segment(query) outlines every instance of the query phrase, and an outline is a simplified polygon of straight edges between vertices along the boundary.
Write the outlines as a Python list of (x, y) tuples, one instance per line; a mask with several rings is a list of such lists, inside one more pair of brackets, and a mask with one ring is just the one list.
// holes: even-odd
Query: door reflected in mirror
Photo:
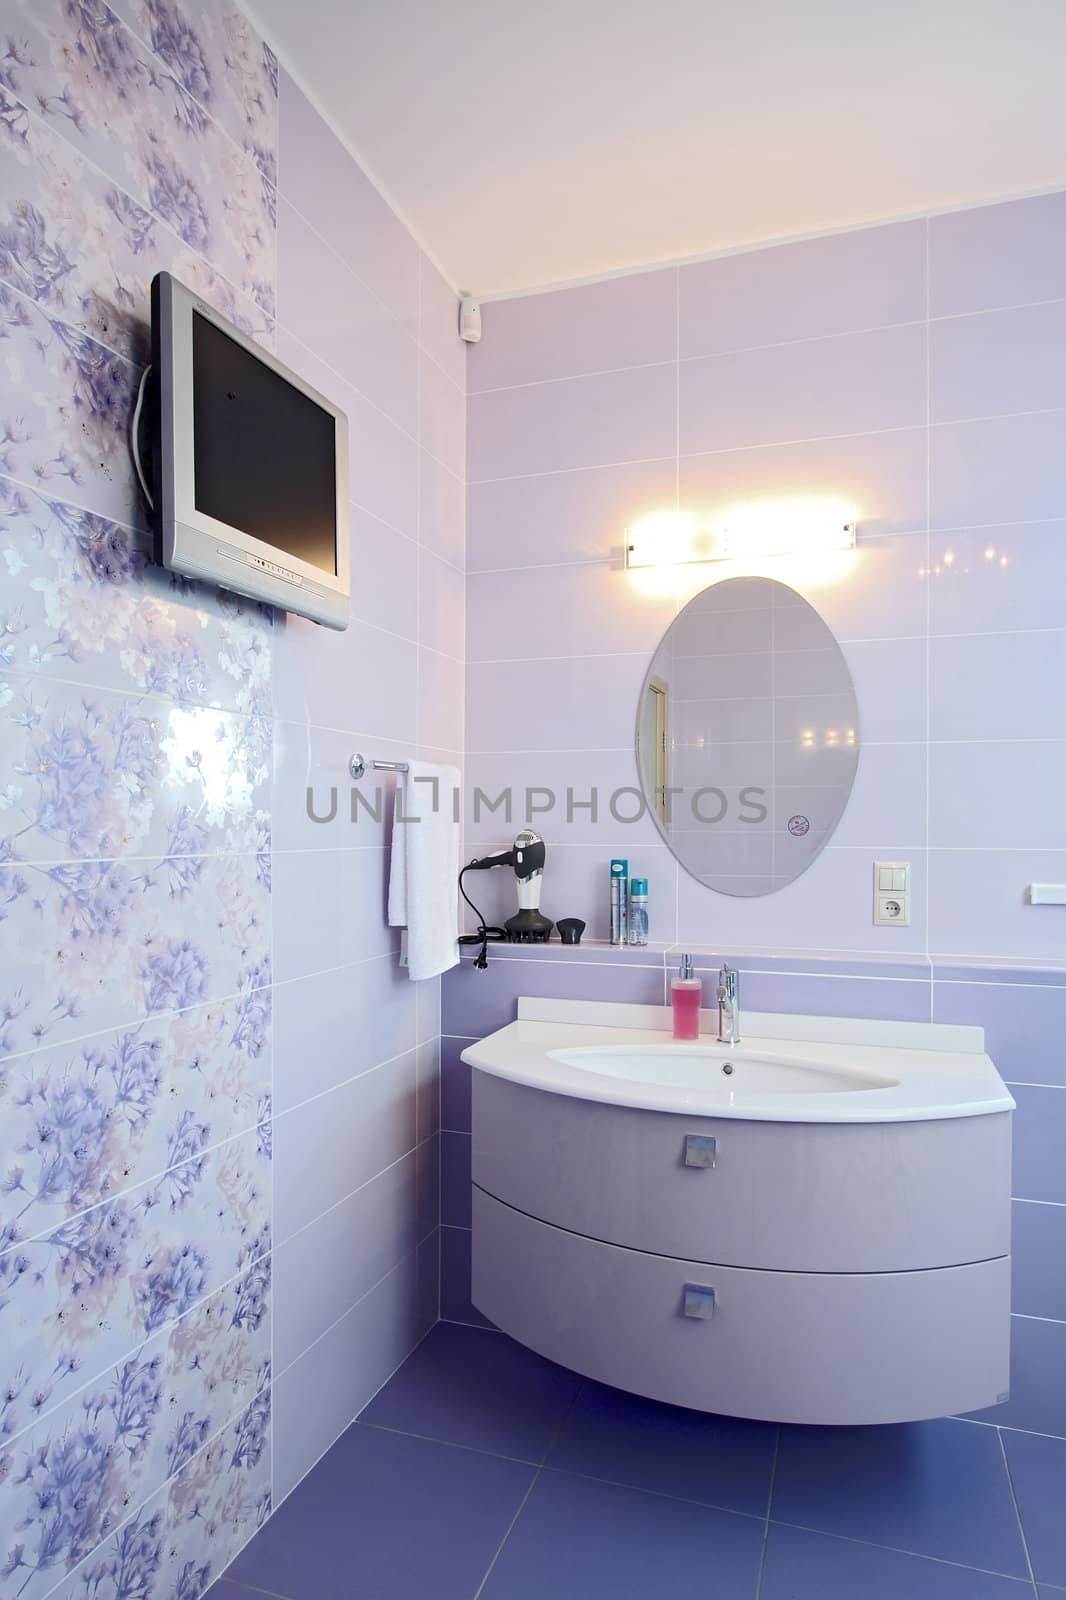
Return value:
[(770, 578), (728, 578), (702, 591), (677, 615), (656, 651), (644, 683), (637, 715), (637, 757), (645, 801), (674, 855), (695, 878), (720, 892), (740, 896), (763, 896), (789, 884), (811, 865), (831, 837), (845, 809), (855, 779), (860, 743), (858, 706), (848, 665), (832, 632), (810, 604), (789, 587)]

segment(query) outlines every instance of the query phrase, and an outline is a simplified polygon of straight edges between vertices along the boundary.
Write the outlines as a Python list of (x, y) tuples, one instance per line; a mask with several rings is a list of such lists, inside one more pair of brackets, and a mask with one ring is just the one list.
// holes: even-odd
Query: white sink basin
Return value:
[(674, 1042), (662, 1045), (622, 1048), (607, 1046), (548, 1051), (550, 1058), (576, 1068), (634, 1082), (707, 1090), (715, 1099), (724, 1094), (732, 1104), (740, 1104), (749, 1096), (858, 1092), (897, 1087), (898, 1078), (849, 1067), (832, 1068), (768, 1056), (757, 1057), (723, 1046), (712, 1048), (695, 1043)]
[(719, 1044), (712, 1033), (690, 1043), (672, 1040), (668, 1009), (624, 1004), (521, 998), (518, 1020), (464, 1049), (463, 1060), (481, 1071), (565, 1096), (653, 1110), (791, 1123), (864, 1123), (932, 1120), (992, 1114), (1013, 1109), (1013, 1101), (984, 1051), (982, 1030), (959, 1025), (745, 1014), (743, 1042), (735, 1047)]

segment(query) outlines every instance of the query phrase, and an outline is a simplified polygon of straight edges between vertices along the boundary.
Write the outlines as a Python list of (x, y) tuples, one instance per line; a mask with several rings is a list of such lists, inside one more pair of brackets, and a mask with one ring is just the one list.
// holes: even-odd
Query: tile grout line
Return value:
[(1039, 1600), (1039, 1594), (1028, 1543), (1021, 1515), (1012, 1474), (1006, 1450), (1002, 1429), (997, 1427), (997, 1436), (1013, 1509), (1034, 1599)]
[(760, 1551), (760, 1556), (756, 1582), (754, 1600), (761, 1600), (768, 1548), (774, 1494), (781, 1441), (782, 1426), (778, 1424), (775, 1439), (763, 1532)]

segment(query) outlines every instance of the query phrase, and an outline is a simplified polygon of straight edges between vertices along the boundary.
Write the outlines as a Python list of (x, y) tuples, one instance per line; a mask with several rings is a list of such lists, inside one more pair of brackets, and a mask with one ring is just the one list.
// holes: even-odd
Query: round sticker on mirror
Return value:
[(789, 818), (787, 825), (789, 833), (794, 837), (800, 838), (805, 836), (810, 831), (810, 821), (805, 815), (797, 814)]

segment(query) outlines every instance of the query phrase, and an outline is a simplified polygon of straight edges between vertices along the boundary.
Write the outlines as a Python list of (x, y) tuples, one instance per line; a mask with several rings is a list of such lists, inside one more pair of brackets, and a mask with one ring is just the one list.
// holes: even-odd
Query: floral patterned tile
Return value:
[(0, 964), (6, 987), (0, 1003), (7, 1041), (18, 1051), (79, 1038), (157, 1013), (181, 1010), (209, 999), (248, 994), (269, 982), (271, 941), (269, 857), (248, 854), (132, 860), (124, 862), (73, 862), (0, 868)]
[(218, 1145), (269, 1119), (271, 1112), (271, 989), (264, 988), (70, 1044), (10, 1059), (0, 1069), (0, 1242), (36, 1235), (170, 1169), (182, 1159)]
[(0, 1258), (0, 1400), (5, 1412), (4, 1425), (11, 1436), (128, 1356), (146, 1338), (173, 1323), (212, 1292), (256, 1263), (270, 1248), (270, 1129), (267, 1124), (214, 1149), (197, 1153), (197, 1130), (189, 1129), (189, 1158), (160, 1178), (78, 1215), (47, 1234), (11, 1244), (9, 1228)]
[(9, 91), (0, 87), (0, 278), (72, 327), (139, 363), (149, 359), (150, 281), (155, 271), (169, 270), (250, 335), (271, 346), (274, 323), (260, 305), (236, 289), (175, 233), (108, 176), (97, 171), (73, 145), (31, 114)]
[(13, 862), (184, 855), (268, 849), (272, 723), (265, 717), (246, 717), (213, 708), (182, 705), (152, 696), (136, 696), (0, 671), (0, 861)]
[(114, 1368), (0, 1449), (0, 1562), (21, 1600), (37, 1600), (102, 1543), (128, 1513), (158, 1491), (240, 1412), (268, 1387), (270, 1378), (270, 1258), (266, 1259), (185, 1314), (170, 1330), (153, 1336)]
[(170, 0), (119, 0), (114, 7), (148, 43), (190, 95), (213, 116), (252, 157), (264, 178), (277, 187), (278, 104), (278, 64), (276, 56), (233, 0), (192, 0), (182, 5)]
[(0, 478), (0, 569), (6, 576), (0, 608), (0, 667), (99, 686), (236, 710), (261, 720), (270, 713), (273, 618), (268, 608), (167, 572), (149, 560), (140, 537), (118, 523)]
[(139, 373), (134, 365), (57, 318), (50, 317), (28, 299), (0, 283), (0, 393), (4, 394), (0, 423), (0, 473), (72, 498), (87, 509), (138, 527), (147, 527), (147, 513), (136, 485), (126, 440)]
[[(274, 314), (275, 187), (264, 176), (254, 151), (242, 150), (102, 0), (18, 0), (3, 68), (4, 86), (60, 132), (113, 180), (127, 190), (271, 318)], [(241, 70), (234, 59), (232, 76)]]
[(123, 1525), (54, 1592), (55, 1600), (198, 1600), (270, 1514), (270, 1394), (264, 1390), (229, 1428), (194, 1457), (172, 1481)]

